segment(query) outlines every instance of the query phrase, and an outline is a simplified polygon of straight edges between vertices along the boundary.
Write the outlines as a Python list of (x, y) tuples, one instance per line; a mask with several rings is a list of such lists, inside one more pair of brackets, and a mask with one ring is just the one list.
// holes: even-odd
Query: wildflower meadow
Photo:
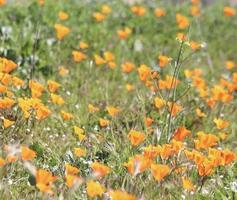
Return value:
[(237, 0), (0, 0), (0, 200), (164, 200), (237, 200), (237, 34)]

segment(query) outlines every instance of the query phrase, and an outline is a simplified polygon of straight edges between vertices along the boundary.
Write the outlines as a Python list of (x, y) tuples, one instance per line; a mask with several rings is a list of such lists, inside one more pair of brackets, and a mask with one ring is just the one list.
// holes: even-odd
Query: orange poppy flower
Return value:
[(9, 73), (13, 71), (13, 70), (17, 68), (17, 64), (12, 61), (5, 58), (0, 57), (0, 72)]
[(224, 12), (225, 16), (231, 17), (235, 15), (236, 13), (234, 8), (226, 6), (225, 8), (224, 6)]
[(121, 65), (122, 69), (123, 72), (126, 73), (130, 73), (132, 71), (134, 71), (132, 70), (136, 67), (135, 66), (133, 63), (129, 62), (126, 62)]
[(68, 175), (76, 175), (81, 171), (76, 167), (71, 166), (69, 163), (66, 163), (65, 166), (65, 174)]
[(161, 8), (156, 8), (154, 11), (155, 16), (158, 17), (162, 17), (166, 15), (166, 13), (165, 9)]
[(114, 117), (118, 115), (121, 111), (121, 109), (113, 107), (114, 106), (107, 106), (106, 110), (107, 108), (107, 111), (111, 117)]
[(208, 160), (209, 159), (204, 159), (204, 161), (196, 167), (198, 167), (198, 172), (200, 176), (207, 176), (213, 173), (214, 171), (213, 166), (214, 168), (214, 166), (213, 162)]
[(223, 129), (229, 126), (230, 123), (227, 121), (223, 120), (219, 118), (216, 118), (213, 120), (216, 125), (218, 129)]
[(195, 146), (195, 148), (199, 150), (200, 149), (204, 149), (217, 145), (218, 139), (218, 137), (212, 134), (206, 134), (203, 132), (199, 132), (197, 133), (198, 137), (198, 140), (194, 140)]
[(15, 76), (13, 77), (12, 78), (12, 82), (15, 87), (20, 87), (24, 86), (25, 82), (21, 79)]
[(45, 106), (40, 106), (36, 111), (36, 119), (38, 120), (42, 120), (46, 118), (50, 115), (51, 115), (52, 112)]
[(117, 31), (117, 34), (121, 40), (123, 40), (127, 38), (132, 32), (132, 30), (130, 28), (126, 27), (124, 29), (120, 30)]
[(63, 21), (68, 19), (69, 17), (69, 16), (66, 12), (62, 11), (61, 10), (58, 14), (59, 19)]
[(82, 41), (81, 41), (79, 45), (79, 46), (81, 49), (85, 49), (89, 48), (89, 45), (86, 43)]
[[(180, 32), (176, 34), (177, 41), (178, 40), (181, 42), (186, 40), (186, 35), (183, 33)], [(185, 71), (186, 71), (186, 70), (185, 69)]]
[(194, 41), (190, 41), (189, 44), (190, 47), (194, 50), (198, 50), (202, 47), (200, 43), (199, 45), (199, 43)]
[(129, 84), (129, 83), (125, 85), (127, 91), (130, 92), (134, 90), (135, 90), (135, 86), (131, 84)]
[(60, 24), (55, 24), (54, 27), (56, 31), (56, 33), (57, 39), (61, 40), (67, 35), (70, 33), (70, 29), (67, 27)]
[(102, 4), (101, 12), (106, 15), (110, 14), (112, 11), (111, 7), (106, 4), (104, 4), (103, 6)]
[(2, 84), (6, 86), (10, 84), (12, 80), (11, 75), (4, 73), (3, 74), (0, 70), (0, 80), (2, 83)]
[(172, 114), (170, 115), (174, 117), (183, 109), (182, 106), (176, 103), (174, 103), (168, 102), (169, 112)]
[(180, 29), (184, 29), (188, 27), (190, 23), (188, 18), (186, 16), (182, 15), (179, 13), (177, 13), (176, 16), (176, 21), (178, 25), (178, 26)]
[(47, 81), (48, 87), (50, 92), (52, 93), (56, 92), (61, 85), (58, 83), (54, 81), (50, 80)]
[(1, 157), (0, 158), (0, 167), (2, 167), (6, 164), (5, 160)]
[(164, 179), (168, 174), (169, 176), (169, 174), (171, 170), (169, 166), (168, 165), (156, 164), (152, 164), (151, 167), (153, 177), (159, 182)]
[(16, 122), (14, 121), (12, 121), (4, 118), (3, 121), (3, 127), (6, 128), (10, 127), (11, 126)]
[(45, 0), (38, 0), (39, 5), (42, 6), (45, 4)]
[(146, 126), (146, 127), (150, 127), (152, 124), (154, 120), (152, 118), (148, 117), (144, 117), (144, 122)]
[(60, 96), (52, 93), (50, 94), (51, 100), (52, 102), (57, 105), (63, 105), (65, 102), (63, 98)]
[(143, 148), (143, 153), (144, 157), (148, 158), (148, 159), (152, 160), (158, 156), (161, 152), (162, 151), (162, 147), (160, 146), (154, 146), (150, 145), (148, 146)]
[(102, 118), (100, 118), (99, 121), (100, 126), (103, 127), (107, 127), (110, 123), (110, 121)]
[(2, 99), (0, 97), (0, 109), (9, 109), (10, 108), (16, 103), (15, 100), (11, 99), (11, 98), (6, 97)]
[(103, 14), (99, 12), (95, 12), (94, 14), (93, 12), (93, 16), (97, 23), (98, 22), (103, 22), (105, 20), (106, 16)]
[(95, 176), (98, 177), (103, 177), (110, 173), (111, 169), (107, 166), (103, 164), (97, 163), (99, 162), (95, 162), (91, 164), (91, 169), (92, 167)]
[(159, 61), (159, 67), (163, 68), (169, 63), (171, 59), (168, 57), (164, 55), (159, 55), (158, 59)]
[(4, 6), (6, 4), (6, 0), (0, 0), (0, 6)]
[(52, 184), (52, 183), (56, 181), (57, 177), (53, 176), (49, 171), (42, 169), (38, 169), (36, 173), (36, 186), (41, 192), (50, 193), (48, 194), (53, 194), (53, 192), (51, 188)]
[(158, 97), (156, 97), (154, 101), (155, 101), (155, 106), (158, 110), (159, 109), (165, 106), (165, 100), (162, 99)]
[(61, 111), (61, 115), (63, 119), (67, 121), (68, 120), (70, 120), (74, 118), (73, 114), (69, 113), (70, 112)]
[(83, 182), (81, 178), (75, 175), (67, 174), (65, 177), (66, 180), (66, 184), (68, 188), (71, 188), (79, 185)]
[(64, 67), (60, 67), (59, 70), (59, 75), (64, 77), (65, 76), (70, 72)]
[(146, 9), (144, 7), (140, 6), (132, 6), (131, 9), (132, 12), (138, 16), (144, 16), (146, 12)]
[(177, 128), (174, 134), (174, 139), (178, 141), (183, 141), (185, 138), (186, 137), (191, 134), (191, 131), (185, 128), (187, 127), (183, 126), (180, 126), (182, 127)]
[(226, 69), (230, 70), (236, 67), (236, 64), (232, 61), (229, 60), (225, 62)]
[(144, 133), (133, 130), (132, 130), (128, 133), (128, 137), (130, 141), (133, 146), (136, 146), (143, 142), (145, 139), (145, 135)]
[(198, 107), (195, 111), (196, 111), (197, 116), (203, 118), (201, 117), (206, 117), (206, 114), (202, 112)]
[(74, 51), (72, 52), (73, 58), (73, 60), (76, 62), (80, 62), (86, 59), (87, 57), (85, 54), (79, 51)]
[(142, 64), (138, 69), (138, 73), (141, 81), (147, 82), (145, 81), (149, 80), (147, 79), (151, 77), (151, 72), (152, 72), (151, 68), (150, 68), (144, 64)]
[(86, 151), (84, 149), (80, 148), (74, 148), (74, 154), (78, 157), (82, 157), (86, 155)]
[(128, 159), (130, 160), (126, 163), (124, 163), (124, 165), (128, 170), (131, 175), (136, 176), (138, 174), (143, 172), (150, 167), (152, 161), (148, 158), (142, 155), (137, 155), (131, 158)]
[(105, 60), (108, 62), (112, 62), (116, 59), (115, 58), (114, 54), (108, 51), (105, 51), (103, 55)]
[(224, 165), (228, 165), (229, 164), (237, 159), (237, 157), (235, 153), (229, 150), (223, 150), (222, 153), (222, 157), (224, 160)]
[(194, 16), (200, 16), (200, 14), (201, 12), (199, 7), (197, 6), (192, 6), (190, 10), (191, 15)]
[(98, 65), (102, 65), (106, 63), (106, 60), (104, 59), (100, 56), (96, 54), (94, 56), (95, 64)]
[(21, 146), (21, 157), (23, 161), (26, 161), (31, 160), (36, 157), (36, 152), (25, 146)]

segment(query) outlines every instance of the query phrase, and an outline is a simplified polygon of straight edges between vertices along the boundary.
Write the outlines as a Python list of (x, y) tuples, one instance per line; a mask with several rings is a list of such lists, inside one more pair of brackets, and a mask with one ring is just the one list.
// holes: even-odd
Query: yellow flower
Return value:
[(195, 189), (193, 184), (190, 180), (190, 179), (186, 177), (182, 177), (182, 180), (183, 188), (189, 191), (194, 191)]
[(104, 185), (103, 187), (100, 183), (99, 183), (91, 180), (87, 182), (87, 193), (90, 198), (93, 198), (97, 196), (101, 196), (105, 191)]
[(84, 130), (82, 128), (75, 126), (74, 127), (74, 132), (78, 137), (81, 143), (84, 139), (85, 141), (86, 135), (85, 137)]
[(110, 191), (109, 194), (111, 198), (111, 200), (136, 200), (136, 197), (133, 195), (121, 190), (113, 190), (115, 191)]

